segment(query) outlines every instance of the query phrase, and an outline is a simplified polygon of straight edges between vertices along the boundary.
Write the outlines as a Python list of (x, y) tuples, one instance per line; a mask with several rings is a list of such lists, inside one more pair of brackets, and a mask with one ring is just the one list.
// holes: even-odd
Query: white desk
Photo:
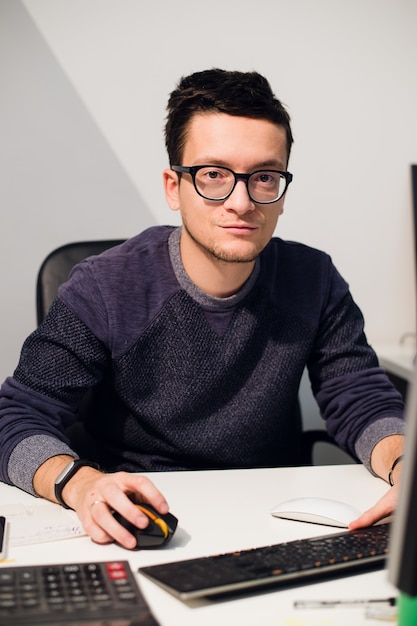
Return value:
[[(270, 509), (281, 500), (307, 495), (322, 496), (348, 501), (364, 511), (386, 492), (386, 484), (372, 476), (360, 465), (295, 468), (160, 473), (151, 475), (153, 480), (166, 496), (174, 513), (179, 517), (179, 527), (171, 543), (161, 549), (152, 551), (130, 552), (115, 545), (98, 546), (85, 537), (10, 549), (9, 556), (16, 565), (101, 560), (128, 559), (134, 572), (140, 566), (251, 547), (339, 531), (327, 527), (276, 519), (269, 514)], [(257, 593), (242, 598), (217, 601), (198, 601), (188, 604), (183, 603), (142, 576), (137, 575), (142, 590), (161, 626), (195, 626), (235, 624), (239, 626), (253, 626), (260, 623), (277, 626), (374, 626), (382, 623), (372, 619), (364, 619), (364, 608), (293, 610), (293, 602), (298, 599), (326, 599), (384, 597), (395, 594), (395, 590), (387, 580), (387, 572), (383, 570), (301, 587)], [(0, 503), (34, 502), (32, 497), (16, 489), (0, 483)], [(50, 504), (52, 516), (57, 505)]]

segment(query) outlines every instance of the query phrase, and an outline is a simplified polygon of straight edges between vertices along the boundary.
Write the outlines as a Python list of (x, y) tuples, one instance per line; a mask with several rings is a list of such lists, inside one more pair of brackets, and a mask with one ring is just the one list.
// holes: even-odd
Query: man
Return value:
[[(386, 378), (364, 336), (362, 316), (327, 255), (302, 245), (272, 238), (292, 176), (287, 169), (292, 140), (289, 116), (260, 74), (208, 70), (184, 78), (169, 99), (165, 138), (171, 166), (162, 174), (166, 196), (170, 209), (181, 212), (182, 228), (158, 227), (148, 230), (115, 249), (80, 264), (61, 290), (44, 323), (26, 340), (16, 373), (2, 385), (0, 401), (0, 477), (6, 482), (74, 509), (94, 542), (117, 540), (128, 549), (136, 544), (132, 536), (115, 521), (109, 510), (114, 508), (140, 528), (147, 524), (127, 495), (152, 503), (163, 514), (169, 504), (149, 479), (131, 472), (185, 469), (287, 465), (295, 462), (300, 428), (296, 415), (299, 382), (305, 365), (330, 434), (377, 475), (393, 484), (379, 503), (353, 523), (352, 527), (370, 524), (392, 512), (396, 503), (403, 442), (402, 400)], [(64, 427), (74, 420), (82, 398), (88, 388), (94, 388), (94, 403), (86, 418), (86, 427), (97, 446), (97, 460), (104, 472), (86, 463), (71, 464), (78, 454), (70, 448)]]

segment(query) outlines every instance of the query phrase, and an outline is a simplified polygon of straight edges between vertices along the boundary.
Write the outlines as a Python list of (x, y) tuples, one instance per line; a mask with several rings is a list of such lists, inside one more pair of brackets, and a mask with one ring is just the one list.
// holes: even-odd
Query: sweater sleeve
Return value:
[(99, 382), (108, 359), (107, 350), (86, 325), (57, 298), (43, 324), (28, 337), (23, 346), (20, 360), (13, 377), (6, 380), (0, 389), (0, 479), (33, 493), (32, 478), (39, 466), (50, 457), (60, 454), (70, 454), (77, 456), (71, 449), (65, 431), (66, 427), (76, 420), (78, 407), (87, 390)]
[(383, 370), (375, 367), (338, 377), (324, 382), (320, 390), (317, 394), (317, 400), (326, 422), (328, 432), (342, 448), (348, 450), (352, 455), (357, 457), (370, 470), (370, 459), (373, 448), (382, 439), (391, 435), (405, 433), (405, 423), (403, 417), (403, 402), (400, 395), (387, 378)]
[(370, 458), (374, 446), (385, 437), (396, 434), (404, 434), (405, 426), (403, 416), (404, 406), (402, 397), (389, 380), (383, 369), (379, 367), (377, 356), (367, 342), (365, 334), (363, 316), (348, 291), (343, 297), (336, 302), (329, 300), (329, 304), (325, 311), (309, 364), (309, 372), (313, 390), (329, 433), (341, 447), (356, 457), (370, 470)]

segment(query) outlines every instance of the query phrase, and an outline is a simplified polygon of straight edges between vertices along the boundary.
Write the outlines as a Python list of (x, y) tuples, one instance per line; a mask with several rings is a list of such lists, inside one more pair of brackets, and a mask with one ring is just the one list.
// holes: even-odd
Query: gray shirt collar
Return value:
[(222, 298), (211, 296), (199, 288), (190, 278), (186, 272), (182, 263), (180, 251), (180, 239), (182, 227), (178, 227), (170, 234), (168, 244), (171, 263), (176, 277), (182, 288), (196, 301), (202, 306), (206, 307), (223, 308), (231, 307), (243, 300), (253, 287), (259, 275), (260, 269), (260, 262), (259, 258), (256, 260), (254, 268), (249, 278), (238, 292), (230, 296)]

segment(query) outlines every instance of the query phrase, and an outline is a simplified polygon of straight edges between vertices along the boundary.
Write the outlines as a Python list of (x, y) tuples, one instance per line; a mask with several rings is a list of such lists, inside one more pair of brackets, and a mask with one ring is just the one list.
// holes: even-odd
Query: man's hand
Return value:
[(366, 511), (358, 518), (349, 524), (349, 529), (352, 530), (365, 527), (370, 526), (383, 519), (391, 515), (394, 511), (396, 507), (398, 498), (399, 487), (398, 483), (388, 490), (380, 500), (372, 507)]
[(148, 519), (134, 504), (128, 496), (129, 494), (138, 502), (142, 501), (150, 503), (161, 513), (168, 513), (168, 504), (162, 495), (148, 478), (139, 475), (122, 472), (107, 474), (89, 472), (82, 482), (76, 481), (77, 475), (68, 484), (63, 492), (65, 500), (77, 513), (87, 534), (97, 543), (107, 543), (115, 540), (125, 547), (131, 549), (136, 546), (136, 539), (116, 521), (110, 511), (111, 509), (116, 510), (138, 528), (145, 528), (148, 523)]
[[(148, 478), (140, 475), (123, 472), (105, 474), (91, 467), (81, 467), (63, 489), (62, 495), (65, 503), (77, 512), (85, 531), (96, 543), (107, 543), (116, 541), (126, 548), (131, 549), (136, 546), (136, 539), (114, 519), (111, 510), (116, 510), (133, 524), (140, 528), (145, 528), (148, 523), (148, 519), (134, 504), (129, 496), (138, 502), (146, 502), (154, 506), (156, 510), (163, 514), (168, 512), (169, 507), (164, 497)], [(52, 457), (37, 469), (34, 479), (34, 488), (39, 495), (54, 501), (53, 486), (55, 479), (66, 464), (71, 461), (71, 457)]]
[[(349, 524), (349, 529), (352, 530), (372, 525), (377, 522), (389, 516), (394, 512), (397, 505), (402, 465), (401, 461), (396, 464), (391, 476), (393, 484), (380, 500), (372, 507), (366, 511), (358, 518)], [(371, 460), (371, 466), (374, 472), (387, 482), (392, 467), (395, 460), (403, 454), (404, 438), (401, 434), (383, 438), (375, 447), (372, 453)]]

